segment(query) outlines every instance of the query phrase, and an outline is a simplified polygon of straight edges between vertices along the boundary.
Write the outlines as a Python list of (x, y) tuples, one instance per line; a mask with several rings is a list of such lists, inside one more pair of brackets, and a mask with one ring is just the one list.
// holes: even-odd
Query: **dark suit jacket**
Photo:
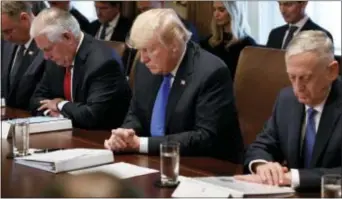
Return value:
[[(129, 32), (132, 25), (132, 21), (121, 14), (120, 15), (119, 20), (111, 37), (111, 41), (118, 41), (125, 42), (126, 36)], [(101, 26), (101, 22), (100, 24), (99, 20), (94, 20), (89, 26), (89, 28), (88, 33), (91, 35), (95, 37)]]
[(3, 40), (2, 48), (1, 67), (2, 71), (1, 76), (1, 96), (5, 98), (6, 102), (6, 105), (11, 107), (28, 110), (29, 106), (29, 102), (32, 95), (43, 74), (45, 67), (45, 63), (43, 54), (38, 48), (34, 40), (32, 40), (31, 44), (27, 50), (22, 64), (16, 75), (13, 86), (11, 88), (9, 83), (10, 79), (10, 72), (17, 48), (17, 45)]
[(223, 42), (217, 46), (213, 47), (209, 44), (209, 40), (211, 36), (200, 42), (201, 47), (203, 48), (209, 52), (217, 56), (223, 60), (228, 67), (233, 80), (234, 80), (235, 75), (238, 62), (240, 53), (246, 46), (252, 46), (256, 45), (256, 43), (254, 39), (248, 36), (244, 38), (240, 41), (226, 48), (224, 43)]
[(233, 95), (231, 78), (228, 69), (222, 61), (215, 56), (201, 49), (198, 45), (193, 42), (189, 42), (184, 58), (179, 67), (171, 89), (168, 101), (166, 117), (166, 128), (164, 137), (151, 137), (150, 130), (151, 117), (155, 99), (162, 81), (162, 76), (152, 74), (145, 65), (139, 62), (136, 67), (134, 95), (127, 115), (122, 128), (133, 128), (139, 136), (148, 137), (148, 152), (151, 154), (158, 154), (160, 143), (167, 140), (172, 140), (180, 142), (180, 151), (182, 155), (190, 155), (213, 156), (221, 158), (225, 158), (235, 162), (239, 162), (243, 151), (243, 143), (239, 128)]
[(338, 79), (332, 85), (331, 91), (328, 97), (322, 113), (316, 137), (316, 142), (313, 151), (310, 169), (303, 169), (300, 151), (301, 147), (300, 144), (303, 124), (305, 117), (305, 106), (299, 103), (293, 92), (292, 88), (286, 88), (281, 91), (276, 102), (272, 116), (266, 124), (264, 130), (259, 134), (254, 143), (250, 145), (246, 153), (244, 166), (248, 171), (248, 165), (252, 160), (259, 159), (263, 159), (267, 161), (275, 161), (281, 163), (285, 161), (288, 168), (299, 168), (300, 184), (300, 188), (315, 187), (319, 187), (322, 175), (330, 173), (341, 174), (341, 157), (342, 127), (342, 80)]
[(70, 12), (76, 19), (79, 23), (80, 27), (82, 31), (87, 32), (90, 24), (88, 19), (77, 10), (78, 9), (72, 8), (70, 11)]
[[(283, 40), (285, 36), (285, 34), (288, 28), (288, 24), (281, 26), (274, 29), (270, 32), (266, 46), (272, 48), (281, 49), (282, 47)], [(319, 30), (325, 32), (331, 39), (333, 42), (333, 38), (331, 34), (326, 30), (315, 23), (309, 18), (300, 31), (311, 30)]]
[[(66, 103), (61, 111), (62, 115), (72, 120), (74, 127), (89, 129), (107, 129), (116, 128), (121, 125), (128, 108), (131, 95), (129, 87), (125, 77), (122, 72), (119, 65), (120, 62), (118, 56), (113, 50), (102, 43), (85, 34), (84, 39), (76, 56), (73, 72), (72, 83), (73, 102)], [(41, 82), (35, 92), (31, 100), (31, 110), (36, 114), (44, 114), (36, 111), (39, 106), (39, 101), (43, 99), (65, 98), (63, 87), (65, 68), (49, 62)]]

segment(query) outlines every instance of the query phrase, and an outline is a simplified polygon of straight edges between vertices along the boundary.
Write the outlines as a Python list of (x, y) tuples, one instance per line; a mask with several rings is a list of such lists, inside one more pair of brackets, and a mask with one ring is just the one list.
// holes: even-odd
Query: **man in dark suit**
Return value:
[(128, 33), (129, 33), (132, 24), (131, 20), (123, 16), (120, 12), (121, 6), (121, 2), (117, 1), (95, 1), (95, 5), (98, 19), (91, 23), (88, 33), (95, 37), (97, 39), (111, 41), (119, 41), (124, 42)]
[(1, 97), (5, 98), (5, 102), (7, 106), (23, 109), (28, 109), (29, 105), (29, 101), (44, 72), (44, 59), (43, 54), (37, 47), (35, 41), (31, 39), (29, 31), (30, 31), (31, 23), (34, 17), (29, 4), (27, 2), (17, 1), (3, 1), (1, 4), (1, 19), (2, 35), (4, 40), (1, 45), (2, 49), (1, 66)]
[(264, 129), (257, 137), (254, 143), (251, 144), (246, 152), (244, 166), (246, 171), (254, 173), (253, 175), (242, 176), (236, 177), (240, 179), (254, 181), (275, 185), (290, 185), (295, 188), (316, 188), (320, 187), (321, 177), (326, 174), (340, 174), (341, 168), (342, 116), (342, 81), (338, 75), (339, 69), (338, 63), (334, 58), (333, 44), (327, 35), (321, 31), (303, 31), (296, 36), (289, 45), (285, 56), (287, 73), (292, 84), (292, 88), (286, 88), (281, 91), (278, 97), (271, 117), (266, 124)]
[(87, 32), (90, 24), (87, 18), (81, 13), (76, 9), (74, 8), (70, 5), (70, 1), (48, 1), (51, 7), (55, 7), (63, 10), (68, 11), (74, 16), (79, 23), (82, 31)]
[[(85, 34), (81, 31), (78, 23), (70, 13), (60, 9), (51, 8), (43, 10), (34, 20), (31, 29), (31, 35), (35, 40), (39, 48), (44, 52), (44, 56), (54, 62), (49, 62), (43, 77), (32, 97), (31, 102), (31, 110), (36, 114), (41, 114), (59, 117), (65, 117), (71, 119), (74, 127), (89, 129), (108, 129), (118, 127), (122, 122), (127, 111), (131, 93), (125, 77), (120, 69), (121, 62), (118, 56), (113, 50), (102, 43)], [(41, 32), (47, 26), (51, 27), (42, 34)]]
[(294, 36), (301, 31), (310, 30), (320, 30), (325, 32), (329, 37), (333, 41), (332, 35), (326, 30), (315, 23), (305, 14), (305, 9), (307, 5), (308, 1), (279, 1), (279, 7), (282, 15), (287, 24), (274, 29), (270, 32), (266, 46), (272, 48), (282, 49), (286, 49), (287, 46)]
[(185, 155), (192, 155), (211, 156), (227, 159), (234, 162), (239, 162), (242, 156), (243, 148), (243, 143), (238, 124), (232, 89), (232, 83), (227, 66), (218, 58), (203, 50), (193, 42), (189, 41), (191, 33), (185, 27), (172, 9), (152, 9), (139, 15), (133, 25), (129, 41), (132, 46), (139, 50), (141, 63), (136, 66), (135, 74), (134, 95), (126, 118), (121, 128), (113, 130), (110, 139), (105, 141), (105, 147), (117, 151), (132, 151), (151, 154), (159, 154), (160, 144), (165, 141), (175, 141), (180, 143), (180, 154)]

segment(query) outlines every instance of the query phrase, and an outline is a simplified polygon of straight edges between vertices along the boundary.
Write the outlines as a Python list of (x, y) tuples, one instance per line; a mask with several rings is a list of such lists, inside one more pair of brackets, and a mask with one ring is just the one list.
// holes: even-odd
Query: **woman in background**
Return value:
[(204, 40), (200, 42), (201, 47), (215, 55), (221, 58), (226, 64), (230, 70), (233, 81), (240, 53), (245, 46), (256, 45), (255, 40), (249, 36), (249, 26), (245, 18), (240, 2), (234, 1), (214, 1), (213, 4), (214, 9), (212, 21), (211, 26), (211, 35)]

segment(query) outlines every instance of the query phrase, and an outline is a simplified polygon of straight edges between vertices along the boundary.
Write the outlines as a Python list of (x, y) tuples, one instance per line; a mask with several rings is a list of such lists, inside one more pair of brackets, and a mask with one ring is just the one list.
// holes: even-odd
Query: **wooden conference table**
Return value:
[[(65, 173), (55, 174), (17, 164), (11, 160), (6, 158), (11, 146), (11, 140), (1, 140), (1, 197), (40, 197), (41, 192), (50, 182), (67, 174)], [(30, 148), (103, 148), (103, 141), (109, 137), (110, 132), (100, 131), (88, 131), (80, 129), (73, 129), (73, 130), (35, 134), (30, 136)], [(242, 165), (233, 164), (229, 162), (206, 157), (181, 157), (180, 162), (180, 175), (189, 176), (209, 176), (232, 175), (242, 173)], [(144, 197), (170, 197), (174, 189), (166, 188), (159, 188), (154, 185), (154, 182), (159, 179), (159, 173), (155, 173), (128, 179), (128, 181), (144, 193)], [(115, 162), (125, 162), (141, 166), (159, 170), (160, 161), (158, 156), (153, 156), (133, 154), (115, 154)], [(27, 117), (31, 115), (24, 111), (10, 108), (1, 108), (1, 120), (13, 118)], [(294, 197), (319, 197), (319, 193), (303, 193), (294, 195)]]

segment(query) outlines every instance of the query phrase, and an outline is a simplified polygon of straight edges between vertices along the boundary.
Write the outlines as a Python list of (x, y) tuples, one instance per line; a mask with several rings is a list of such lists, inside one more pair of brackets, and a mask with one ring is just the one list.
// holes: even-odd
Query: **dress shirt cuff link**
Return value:
[(296, 188), (299, 187), (300, 183), (300, 178), (298, 169), (290, 169), (292, 181), (291, 182), (291, 186), (292, 188)]
[(148, 138), (146, 137), (140, 137), (140, 143), (139, 152), (142, 153), (148, 153)]
[(262, 159), (258, 159), (251, 161), (248, 166), (250, 173), (255, 174), (255, 173), (252, 169), (253, 164), (258, 163), (267, 163), (267, 161)]
[(61, 111), (65, 104), (69, 102), (70, 101), (62, 101), (58, 103), (57, 106), (58, 110)]
[(48, 116), (50, 112), (50, 110), (48, 109), (43, 112), (44, 116)]

